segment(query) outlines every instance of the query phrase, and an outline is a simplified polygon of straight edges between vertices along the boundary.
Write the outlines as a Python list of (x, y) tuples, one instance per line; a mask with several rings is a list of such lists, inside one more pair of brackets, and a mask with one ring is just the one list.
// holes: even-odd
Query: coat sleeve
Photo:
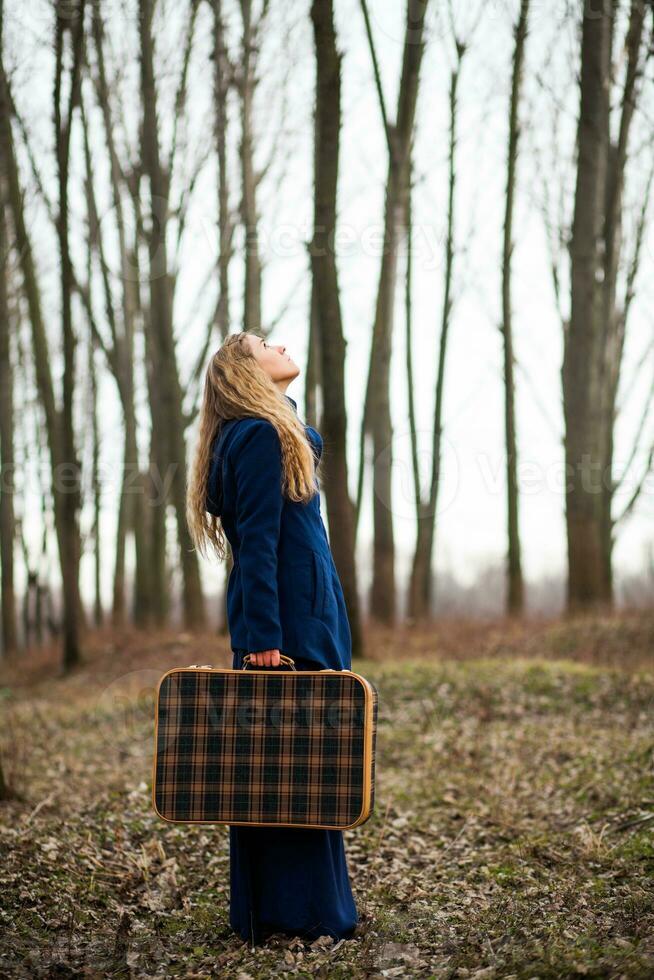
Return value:
[(282, 477), (282, 458), (279, 437), (273, 425), (266, 420), (255, 420), (234, 455), (234, 469), (236, 485), (235, 523), (239, 541), (239, 558), (243, 598), (244, 616), (247, 632), (247, 651), (253, 653), (271, 649), (281, 649), (282, 635), (277, 584), (278, 550), (283, 502), (281, 483)]

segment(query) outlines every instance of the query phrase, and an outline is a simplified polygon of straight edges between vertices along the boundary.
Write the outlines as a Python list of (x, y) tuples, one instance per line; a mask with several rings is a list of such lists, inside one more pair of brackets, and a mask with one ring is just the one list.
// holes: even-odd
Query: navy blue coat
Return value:
[[(264, 418), (246, 417), (225, 422), (214, 444), (207, 491), (207, 511), (220, 516), (223, 528), (232, 549), (234, 562), (227, 588), (227, 614), (232, 650), (262, 651), (276, 648), (288, 656), (311, 660), (323, 667), (342, 669), (351, 668), (351, 634), (341, 585), (333, 559), (321, 513), (319, 492), (307, 503), (293, 502), (283, 496), (281, 488), (282, 471), (281, 446), (275, 427)], [(304, 425), (318, 463), (324, 444), (319, 433), (309, 425)], [(297, 414), (297, 402), (285, 395)]]
[[(319, 493), (307, 505), (286, 500), (281, 491), (281, 444), (272, 423), (260, 418), (244, 418), (225, 422), (214, 444), (207, 493), (207, 510), (219, 516), (235, 557), (227, 588), (227, 610), (234, 669), (241, 669), (245, 653), (277, 648), (295, 659), (299, 671), (314, 667), (351, 668), (351, 637), (341, 585), (333, 561), (321, 513)], [(327, 934), (336, 939), (351, 937), (359, 919), (348, 874), (342, 831), (278, 827), (247, 827), (230, 825), (230, 925), (245, 940), (261, 942), (270, 931), (281, 931), (311, 939)], [(305, 426), (317, 461), (322, 453), (322, 438), (314, 428)], [(297, 402), (286, 396), (296, 412)]]

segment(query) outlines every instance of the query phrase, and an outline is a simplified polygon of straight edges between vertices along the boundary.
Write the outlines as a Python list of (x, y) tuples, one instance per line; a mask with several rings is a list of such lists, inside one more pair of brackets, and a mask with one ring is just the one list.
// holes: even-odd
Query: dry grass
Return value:
[(380, 702), (376, 812), (364, 826), (345, 833), (348, 860), (361, 921), (355, 940), (336, 945), (280, 939), (253, 954), (228, 929), (228, 847), (225, 827), (170, 826), (157, 819), (150, 807), (152, 687), (164, 669), (193, 662), (231, 664), (223, 638), (103, 633), (92, 638), (82, 669), (61, 680), (54, 649), (4, 673), (1, 681), (2, 751), (12, 757), (10, 779), (21, 797), (0, 809), (1, 976), (22, 977), (333, 977), (649, 977), (654, 975), (654, 673), (646, 665), (652, 650), (652, 618), (634, 616), (529, 625), (445, 623), (431, 631), (369, 634), (371, 656), (353, 665), (378, 686)]

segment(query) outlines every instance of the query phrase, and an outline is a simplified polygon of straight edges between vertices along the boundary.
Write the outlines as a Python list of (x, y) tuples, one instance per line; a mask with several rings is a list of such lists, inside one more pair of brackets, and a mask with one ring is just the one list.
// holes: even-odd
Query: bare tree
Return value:
[(360, 510), (366, 436), (372, 436), (373, 456), (373, 519), (374, 523), (373, 576), (370, 607), (371, 616), (389, 625), (394, 624), (396, 615), (395, 553), (392, 506), (392, 429), (389, 383), (399, 247), (406, 232), (406, 213), (407, 176), (414, 130), (421, 64), (425, 45), (423, 38), (428, 0), (408, 0), (402, 69), (395, 122), (389, 120), (366, 0), (361, 1), (388, 150), (388, 158), (382, 259), (380, 270), (369, 368), (363, 412), (357, 499), (357, 518)]
[[(608, 601), (613, 601), (613, 572), (612, 557), (614, 534), (613, 500), (616, 487), (614, 468), (614, 436), (617, 396), (621, 373), (628, 315), (632, 300), (640, 253), (637, 230), (636, 238), (635, 265), (631, 264), (623, 294), (619, 295), (619, 277), (623, 254), (623, 205), (629, 145), (634, 114), (640, 93), (640, 82), (643, 72), (643, 40), (646, 5), (640, 0), (632, 0), (625, 44), (626, 71), (622, 93), (617, 142), (608, 137), (607, 189), (603, 233), (603, 255), (604, 275), (602, 283), (602, 329), (605, 339), (605, 363), (603, 369), (604, 403), (603, 407), (604, 475), (602, 482), (602, 514), (601, 519), (603, 592)], [(650, 43), (646, 49), (646, 56), (651, 57), (654, 50)], [(654, 16), (654, 5), (650, 2), (646, 6)]]
[[(165, 171), (161, 161), (154, 70), (152, 23), (153, 0), (140, 0), (139, 11), (141, 86), (143, 117), (141, 130), (143, 169), (149, 184), (151, 223), (149, 237), (150, 255), (157, 258), (150, 270), (150, 305), (148, 329), (151, 339), (152, 368), (156, 371), (157, 404), (154, 416), (156, 426), (160, 421), (163, 472), (172, 472), (172, 501), (175, 508), (183, 577), (183, 600), (184, 620), (187, 628), (205, 625), (205, 612), (197, 556), (192, 546), (185, 515), (186, 473), (185, 422), (182, 406), (182, 393), (177, 366), (172, 317), (172, 294), (167, 247), (167, 233), (171, 166)], [(198, 0), (190, 0), (189, 15), (191, 22), (195, 18)], [(175, 112), (181, 110), (179, 97)], [(170, 159), (174, 156), (174, 142)]]
[(88, 357), (88, 416), (91, 420), (91, 457), (90, 488), (92, 499), (93, 517), (91, 531), (94, 562), (94, 622), (97, 627), (102, 626), (104, 619), (101, 590), (102, 546), (101, 523), (101, 486), (99, 469), (100, 455), (100, 437), (98, 411), (98, 382), (96, 370), (95, 347), (92, 336), (90, 336), (87, 349)]
[[(63, 669), (72, 668), (80, 659), (79, 628), (81, 606), (78, 581), (79, 553), (79, 529), (77, 520), (78, 480), (70, 493), (65, 492), (61, 485), (62, 476), (73, 468), (73, 478), (79, 469), (74, 454), (72, 423), (72, 407), (74, 364), (74, 338), (68, 312), (64, 312), (66, 334), (64, 340), (64, 394), (62, 410), (57, 407), (51, 370), (49, 346), (42, 309), (42, 300), (25, 213), (20, 176), (16, 158), (12, 126), (13, 101), (3, 59), (0, 51), (0, 158), (6, 184), (16, 250), (18, 254), (32, 332), (32, 341), (37, 385), (44, 413), (50, 457), (56, 531), (63, 588)], [(60, 198), (59, 219), (59, 237), (64, 253), (62, 257), (62, 284), (65, 277), (67, 291), (71, 284), (71, 268), (67, 242), (67, 231), (60, 226), (67, 223), (67, 185), (69, 136), (65, 133), (70, 127), (78, 89), (74, 81), (79, 69), (79, 61), (74, 58), (69, 90), (67, 122), (63, 123), (60, 112), (56, 112)], [(57, 25), (58, 45), (63, 45), (65, 32), (72, 31), (72, 48), (79, 56), (82, 21), (78, 10), (78, 16), (65, 19), (65, 24)], [(62, 73), (62, 58), (60, 54), (57, 59), (57, 74)], [(57, 85), (56, 98), (57, 103), (61, 92)]]
[(336, 258), (334, 248), (337, 214), (337, 199), (341, 121), (341, 57), (337, 49), (332, 0), (313, 0), (311, 11), (316, 55), (316, 68), (314, 231), (310, 248), (313, 278), (312, 299), (313, 343), (317, 349), (320, 378), (329, 382), (321, 385), (322, 403), (321, 429), (327, 450), (322, 459), (330, 534), (330, 542), (343, 588), (352, 635), (353, 654), (358, 657), (363, 651), (355, 556), (355, 523), (354, 506), (349, 494), (347, 458), (347, 417), (345, 399), (345, 361), (346, 347), (343, 330)]
[(117, 233), (120, 293), (116, 298), (109, 275), (102, 230), (97, 211), (94, 186), (94, 170), (86, 121), (83, 115), (87, 205), (91, 230), (91, 245), (99, 263), (104, 297), (104, 307), (110, 338), (106, 340), (95, 323), (87, 292), (82, 292), (96, 343), (102, 350), (116, 383), (124, 420), (123, 472), (118, 506), (112, 618), (117, 626), (125, 621), (125, 556), (127, 534), (133, 533), (135, 549), (134, 622), (144, 627), (151, 621), (154, 602), (154, 570), (149, 543), (145, 488), (137, 477), (139, 473), (135, 395), (135, 351), (134, 344), (139, 306), (138, 287), (138, 242), (129, 240), (126, 214), (136, 183), (131, 174), (131, 168), (120, 160), (116, 140), (116, 94), (108, 73), (105, 55), (105, 33), (100, 4), (93, 7), (92, 31), (95, 59), (92, 77), (98, 105), (102, 116), (111, 187), (112, 212)]
[[(74, 278), (69, 239), (69, 184), (71, 139), (74, 113), (79, 104), (83, 57), (85, 0), (76, 0), (72, 18), (70, 8), (57, 7), (55, 21), (55, 65), (54, 104), (55, 148), (57, 166), (58, 208), (56, 223), (60, 253), (61, 314), (64, 358), (64, 369), (62, 383), (62, 407), (60, 418), (63, 458), (73, 477), (73, 485), (62, 490), (61, 499), (63, 531), (66, 543), (62, 556), (62, 573), (65, 591), (77, 605), (77, 617), (83, 622), (84, 616), (79, 593), (79, 564), (81, 556), (79, 517), (81, 506), (81, 468), (77, 452), (73, 409), (76, 378), (76, 340), (72, 315), (72, 301)], [(70, 642), (65, 643), (65, 667), (72, 667), (79, 658), (79, 651), (74, 650), (72, 642), (77, 633), (76, 626)], [(70, 33), (71, 66), (66, 84), (64, 62), (66, 35)]]
[(580, 102), (577, 173), (571, 247), (571, 316), (565, 333), (562, 375), (566, 437), (565, 444), (567, 477), (566, 514), (568, 548), (568, 602), (571, 608), (612, 601), (611, 559), (613, 527), (611, 508), (613, 493), (613, 437), (616, 395), (620, 376), (628, 301), (618, 299), (617, 290), (622, 240), (622, 203), (630, 130), (637, 99), (645, 9), (640, 0), (632, 1), (625, 45), (626, 66), (617, 141), (611, 139), (612, 48), (615, 30), (615, 10), (612, 5), (584, 15), (582, 26)]
[(319, 322), (318, 299), (315, 277), (312, 276), (307, 357), (305, 373), (305, 411), (307, 422), (318, 430), (322, 429), (322, 422), (319, 416), (319, 391), (321, 384), (320, 359), (319, 348), (320, 344), (319, 333), (320, 326)]
[(507, 174), (502, 259), (502, 327), (504, 363), (505, 428), (506, 454), (508, 554), (507, 559), (507, 588), (506, 605), (508, 614), (520, 614), (524, 605), (524, 594), (519, 523), (519, 492), (517, 475), (518, 455), (516, 428), (514, 367), (514, 347), (511, 302), (511, 268), (513, 249), (513, 223), (520, 128), (519, 115), (523, 68), (529, 9), (529, 0), (521, 0), (518, 20), (514, 29), (514, 47), (509, 116), (509, 129), (507, 163)]
[[(213, 22), (213, 48), (212, 52), (214, 85), (214, 131), (218, 170), (218, 223), (219, 245), (218, 263), (219, 279), (219, 293), (215, 316), (221, 343), (228, 336), (230, 323), (230, 295), (229, 272), (234, 250), (233, 243), (235, 225), (230, 206), (230, 187), (228, 165), (228, 100), (230, 88), (234, 80), (235, 70), (230, 60), (226, 43), (223, 6), (222, 0), (212, 0)], [(232, 570), (231, 548), (229, 559), (226, 563), (223, 593), (222, 614), (219, 629), (226, 633), (228, 627), (226, 599), (228, 578)]]
[(229, 331), (230, 313), (229, 269), (233, 251), (233, 237), (234, 229), (229, 200), (229, 181), (227, 147), (228, 123), (228, 96), (233, 74), (233, 68), (228, 57), (223, 18), (222, 0), (212, 0), (213, 20), (213, 40), (214, 108), (215, 114), (214, 129), (218, 168), (218, 195), (219, 211), (218, 215), (219, 247), (218, 263), (219, 273), (219, 296), (216, 311), (216, 321), (221, 340), (225, 339)]
[(455, 258), (455, 209), (458, 91), (463, 60), (468, 46), (456, 33), (453, 26), (455, 61), (450, 77), (449, 104), (448, 176), (447, 225), (445, 243), (444, 283), (435, 389), (434, 412), (432, 436), (432, 465), (427, 499), (422, 498), (417, 458), (417, 441), (415, 437), (415, 412), (411, 405), (410, 417), (413, 434), (412, 439), (413, 465), (417, 518), (417, 536), (408, 593), (408, 615), (413, 620), (421, 620), (429, 614), (432, 590), (432, 561), (434, 545), (436, 515), (441, 481), (441, 469), (444, 397), (448, 340), (452, 317), (454, 264)]
[(262, 267), (259, 246), (259, 220), (257, 204), (257, 188), (262, 175), (256, 171), (254, 159), (253, 106), (257, 80), (257, 46), (269, 8), (269, 0), (263, 0), (262, 9), (257, 21), (253, 21), (252, 10), (252, 0), (240, 0), (243, 27), (240, 69), (237, 84), (241, 101), (241, 132), (240, 153), (242, 186), (241, 217), (245, 233), (245, 276), (243, 329), (258, 332), (262, 328), (261, 294)]
[[(15, 654), (17, 646), (16, 607), (14, 585), (14, 552), (15, 530), (14, 497), (14, 418), (13, 369), (10, 316), (8, 297), (8, 270), (9, 256), (4, 181), (0, 180), (0, 472), (1, 476), (0, 497), (0, 551), (2, 626), (2, 655), (8, 658)], [(2, 779), (0, 771), (0, 798), (2, 794)]]

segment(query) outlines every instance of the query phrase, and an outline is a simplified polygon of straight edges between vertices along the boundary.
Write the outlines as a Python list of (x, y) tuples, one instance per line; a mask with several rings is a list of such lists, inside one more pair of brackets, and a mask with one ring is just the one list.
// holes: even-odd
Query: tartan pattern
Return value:
[[(162, 678), (157, 697), (157, 733), (152, 797), (160, 817), (173, 821), (344, 828), (365, 822), (373, 811), (374, 779), (378, 697), (376, 688), (369, 681), (368, 711), (363, 683), (348, 672), (220, 670), (174, 670)], [(372, 751), (369, 766), (369, 814), (362, 820), (358, 820), (366, 808), (364, 758), (366, 727), (372, 726)]]

